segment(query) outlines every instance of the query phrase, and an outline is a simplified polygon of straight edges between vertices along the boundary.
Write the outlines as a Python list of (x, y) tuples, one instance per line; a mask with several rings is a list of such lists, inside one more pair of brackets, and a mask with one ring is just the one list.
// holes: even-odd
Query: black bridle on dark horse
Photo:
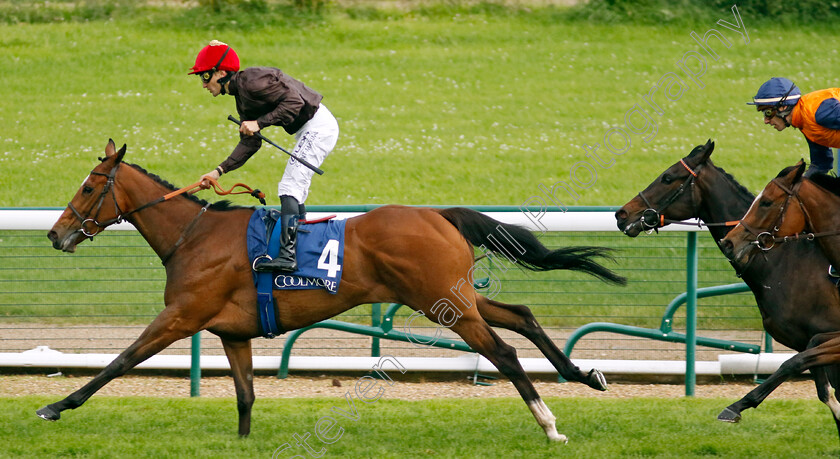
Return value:
[(697, 223), (686, 222), (679, 220), (673, 220), (665, 218), (664, 213), (665, 209), (678, 199), (686, 190), (690, 188), (690, 196), (693, 214), (698, 216), (698, 208), (694, 197), (695, 191), (695, 183), (703, 166), (701, 163), (694, 170), (686, 163), (684, 159), (680, 159), (680, 163), (690, 174), (680, 187), (673, 192), (665, 201), (661, 206), (659, 210), (655, 209), (653, 205), (643, 194), (642, 191), (637, 194), (648, 207), (642, 214), (640, 221), (645, 231), (658, 231), (658, 228), (671, 224), (678, 224), (702, 227), (719, 226), (734, 226), (739, 222), (733, 221), (714, 223), (709, 223), (703, 222), (698, 219)]
[[(651, 202), (644, 195), (642, 191), (637, 194), (647, 206), (640, 218), (640, 222), (646, 232), (654, 231), (658, 232), (658, 228), (671, 224), (695, 225), (694, 223), (685, 222), (680, 220), (676, 220), (666, 219), (664, 215), (665, 209), (682, 196), (687, 189), (691, 189), (689, 194), (694, 215), (697, 215), (697, 206), (694, 197), (695, 191), (695, 182), (703, 165), (699, 165), (694, 170), (681, 158), (680, 163), (690, 174), (680, 187), (672, 192), (660, 207), (661, 210), (657, 210)], [(698, 221), (696, 225), (701, 227), (705, 224)]]
[(653, 204), (643, 195), (643, 191), (637, 194), (647, 206), (648, 208), (642, 212), (640, 220), (643, 227), (647, 231), (654, 230), (658, 232), (658, 228), (664, 226), (669, 223), (683, 223), (680, 221), (667, 220), (662, 212), (680, 197), (689, 187), (691, 190), (690, 197), (695, 215), (697, 209), (694, 197), (694, 185), (700, 169), (702, 165), (698, 166), (696, 171), (691, 169), (682, 158), (679, 163), (689, 172), (689, 176), (665, 201), (661, 207), (661, 211), (655, 209)]

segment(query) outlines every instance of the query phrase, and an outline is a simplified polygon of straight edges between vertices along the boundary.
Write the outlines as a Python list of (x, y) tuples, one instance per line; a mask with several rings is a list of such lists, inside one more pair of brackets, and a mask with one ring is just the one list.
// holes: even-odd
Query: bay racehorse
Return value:
[[(764, 257), (756, 257), (748, 263), (734, 263), (739, 275), (752, 291), (761, 315), (765, 330), (778, 342), (796, 351), (805, 351), (814, 336), (840, 329), (840, 293), (828, 275), (829, 262), (815, 243), (786, 244)], [(688, 155), (664, 171), (649, 186), (621, 208), (615, 215), (619, 229), (633, 238), (645, 230), (654, 230), (668, 223), (697, 218), (706, 223), (716, 243), (728, 234), (754, 201), (754, 196), (721, 168), (714, 165), (710, 158), (715, 144), (709, 140), (705, 145), (698, 146)], [(818, 396), (831, 410), (840, 434), (840, 407), (829, 385), (838, 388), (840, 365), (827, 372), (823, 370), (813, 371)], [(722, 421), (739, 422), (741, 411), (752, 406), (739, 401), (729, 407), (717, 418)]]
[[(527, 307), (496, 302), (475, 292), (470, 281), (463, 287), (474, 265), (473, 245), (514, 254), (517, 265), (535, 271), (569, 269), (591, 274), (607, 282), (624, 284), (626, 280), (595, 261), (609, 255), (607, 248), (581, 247), (548, 250), (525, 228), (498, 222), (470, 209), (454, 208), (440, 210), (400, 206), (385, 206), (346, 221), (345, 248), (342, 282), (336, 295), (322, 290), (274, 290), (278, 325), (285, 331), (303, 328), (361, 304), (388, 302), (405, 304), (438, 323), (444, 323), (511, 380), (550, 440), (567, 440), (556, 430), (554, 417), (519, 364), (514, 348), (502, 341), (490, 326), (511, 329), (532, 341), (565, 379), (581, 382), (596, 389), (606, 390), (606, 380), (597, 369), (586, 373), (577, 368), (550, 340)], [(255, 208), (231, 206), (227, 202), (210, 205), (186, 194), (161, 202), (175, 188), (137, 166), (123, 162), (125, 145), (118, 151), (110, 140), (103, 159), (90, 173), (48, 235), (55, 248), (71, 253), (79, 243), (121, 219), (132, 223), (164, 262), (166, 274), (165, 308), (135, 341), (88, 383), (62, 400), (37, 410), (43, 419), (58, 420), (62, 411), (77, 408), (107, 383), (173, 343), (205, 329), (220, 337), (231, 367), (236, 390), (240, 436), (248, 435), (254, 398), (251, 339), (260, 336), (256, 305), (257, 295), (246, 250), (246, 227)], [(457, 320), (451, 324), (453, 310), (435, 306), (452, 295), (457, 288), (462, 305)], [(500, 228), (510, 237), (497, 235)]]
[[(726, 253), (735, 263), (745, 264), (754, 259), (774, 253), (782, 249), (816, 241), (834, 266), (840, 266), (840, 188), (840, 179), (820, 174), (816, 174), (807, 179), (803, 178), (805, 163), (801, 160), (797, 165), (785, 168), (769, 183), (757, 198), (738, 226), (720, 242)], [(840, 327), (836, 327), (831, 331), (814, 336), (806, 349), (784, 362), (779, 369), (740, 401), (742, 406), (753, 407), (757, 406), (784, 381), (807, 370), (816, 373), (827, 366), (836, 366), (840, 361)], [(804, 312), (811, 310), (805, 300), (798, 300)], [(802, 260), (796, 265), (804, 270), (809, 260)], [(834, 412), (840, 411), (835, 401)]]

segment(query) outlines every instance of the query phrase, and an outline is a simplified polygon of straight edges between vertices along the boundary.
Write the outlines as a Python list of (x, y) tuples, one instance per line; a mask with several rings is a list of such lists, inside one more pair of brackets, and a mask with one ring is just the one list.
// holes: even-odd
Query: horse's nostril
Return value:
[(615, 216), (616, 220), (620, 220), (618, 221), (625, 220), (627, 217), (627, 213), (625, 210), (621, 209), (615, 213)]
[(54, 231), (49, 231), (47, 235), (48, 239), (53, 242), (55, 242), (58, 238), (57, 233)]
[(732, 243), (732, 242), (727, 239), (721, 239), (719, 242), (721, 249), (727, 258), (731, 258), (734, 247)]

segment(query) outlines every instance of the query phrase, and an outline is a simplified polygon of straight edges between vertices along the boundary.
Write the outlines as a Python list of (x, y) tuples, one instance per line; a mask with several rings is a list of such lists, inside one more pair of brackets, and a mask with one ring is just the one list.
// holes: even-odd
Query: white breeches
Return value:
[[(337, 121), (327, 107), (321, 104), (314, 117), (305, 124), (295, 134), (296, 143), (292, 153), (319, 168), (335, 146), (339, 135), (339, 129)], [(278, 196), (293, 196), (301, 205), (306, 200), (314, 171), (304, 166), (298, 161), (290, 157), (288, 161), (282, 178), (278, 185)]]

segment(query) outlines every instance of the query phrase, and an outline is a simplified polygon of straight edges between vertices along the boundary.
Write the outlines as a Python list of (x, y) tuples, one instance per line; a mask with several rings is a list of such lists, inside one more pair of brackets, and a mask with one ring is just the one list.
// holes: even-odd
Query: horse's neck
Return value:
[[(144, 209), (129, 216), (128, 221), (134, 225), (158, 256), (162, 258), (168, 255), (191, 222), (201, 212), (201, 206), (197, 203), (184, 197), (175, 197)], [(154, 201), (171, 192), (171, 190), (156, 181), (151, 177), (130, 167), (131, 187), (122, 184), (130, 181), (117, 179), (116, 183), (120, 185), (123, 202), (119, 204), (124, 212), (128, 212)]]
[[(704, 179), (698, 182), (702, 198), (697, 217), (707, 223), (721, 223), (738, 220), (745, 214), (751, 204), (753, 199), (741, 192), (739, 183), (728, 176), (711, 164), (708, 164), (709, 170), (703, 175)], [(709, 229), (716, 241), (724, 237), (732, 228), (728, 226), (710, 226)]]

